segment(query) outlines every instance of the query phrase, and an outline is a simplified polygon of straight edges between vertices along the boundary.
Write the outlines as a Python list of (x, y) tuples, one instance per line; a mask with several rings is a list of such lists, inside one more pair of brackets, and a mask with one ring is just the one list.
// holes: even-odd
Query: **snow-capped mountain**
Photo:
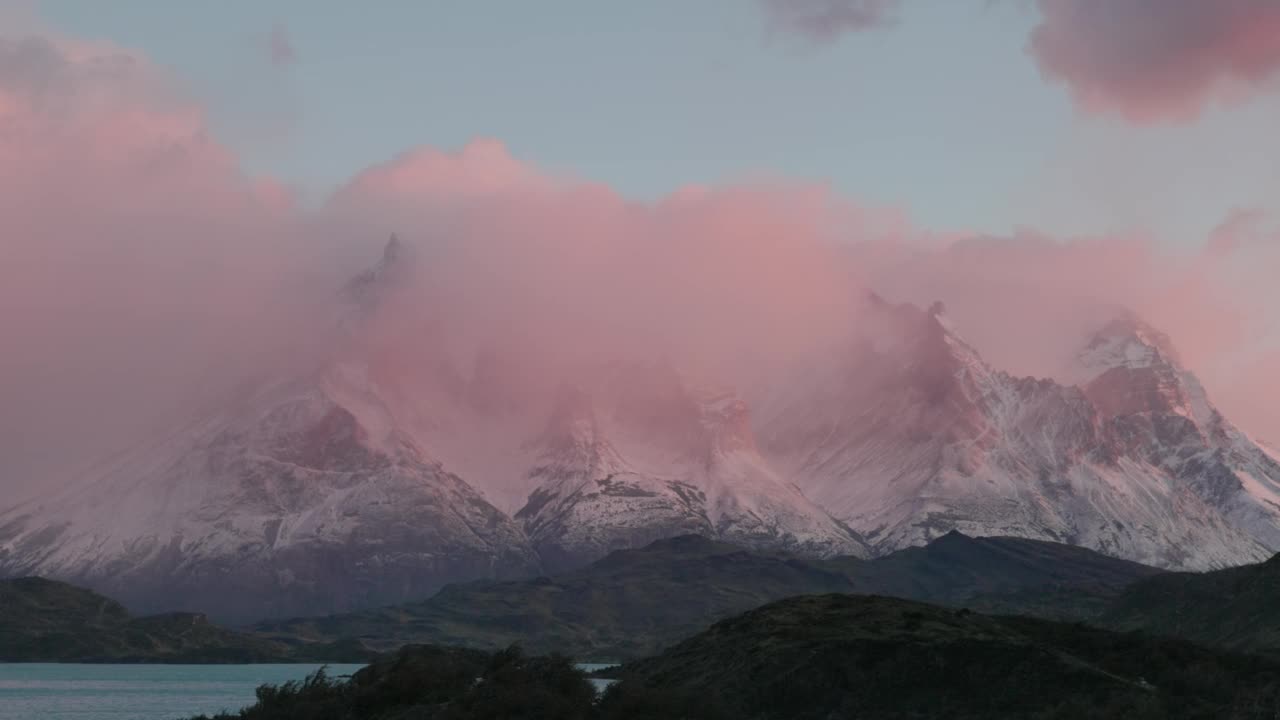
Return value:
[(1169, 338), (1126, 312), (1093, 337), (1078, 359), (1084, 390), (1112, 431), (1112, 457), (1145, 456), (1149, 463), (1181, 479), (1198, 496), (1223, 512), (1232, 526), (1242, 530), (1265, 547), (1267, 555), (1280, 546), (1280, 461), (1274, 453), (1236, 428), (1212, 404), (1199, 380), (1182, 366)]
[(517, 353), (485, 348), (462, 368), (424, 325), (419, 337), (380, 334), (380, 315), (412, 273), (411, 254), (394, 236), (376, 265), (353, 278), (337, 293), (331, 348), (305, 370), (250, 385), (242, 396), (198, 412), (164, 439), (126, 452), (70, 487), (15, 508), (0, 509), (0, 576), (41, 575), (76, 582), (116, 596), (137, 610), (197, 609), (228, 620), (330, 612), (425, 597), (449, 581), (533, 575), (549, 566), (590, 561), (614, 549), (693, 532), (763, 547), (819, 554), (866, 553), (858, 538), (775, 474), (754, 449), (745, 405), (725, 395), (695, 397), (671, 370), (600, 371), (603, 411), (568, 394), (555, 401), (526, 377)]
[(970, 535), (1010, 535), (1083, 545), (1119, 557), (1172, 568), (1202, 569), (1259, 560), (1280, 549), (1280, 460), (1225, 419), (1179, 360), (1170, 340), (1129, 313), (1120, 313), (1085, 342), (1059, 380), (1014, 377), (991, 367), (951, 324), (940, 304), (926, 309), (872, 298), (826, 354), (811, 358), (796, 372), (735, 389), (690, 378), (654, 357), (600, 359), (549, 374), (519, 344), (478, 344), (466, 351), (451, 341), (448, 307), (429, 307), (398, 292), (414, 275), (414, 254), (393, 237), (379, 262), (336, 293), (332, 337), (298, 370), (254, 383), (210, 409), (195, 409), (166, 436), (119, 455), (78, 482), (18, 507), (0, 508), (0, 576), (36, 574), (75, 582), (115, 595), (137, 610), (197, 609), (227, 620), (321, 613), (420, 598), (451, 581), (533, 575), (667, 537), (695, 533), (756, 548), (822, 556), (889, 552), (958, 530)]
[(1280, 547), (1280, 465), (1214, 410), (1197, 380), (1179, 365), (1168, 339), (1128, 314), (1122, 315), (1088, 340), (1070, 370), (1078, 384), (1014, 377), (990, 368), (953, 328), (939, 308), (929, 310), (874, 301), (862, 336), (823, 368), (807, 372), (809, 393), (795, 394), (769, 408), (761, 429), (769, 456), (814, 500), (856, 529), (881, 552), (918, 544), (954, 528), (971, 535), (1014, 535), (1082, 545), (1125, 558), (1175, 568), (1216, 567), (1264, 558)]
[(841, 554), (867, 555), (862, 540), (815, 505), (771, 468), (756, 448), (746, 404), (729, 390), (691, 389), (671, 368), (660, 365), (632, 365), (617, 370), (594, 394), (570, 386), (563, 389), (546, 429), (531, 445), (535, 460), (528, 474), (533, 488), (527, 505), (517, 513), (545, 561), (560, 565), (580, 564), (615, 549), (639, 546), (660, 538), (695, 533), (751, 547), (777, 549), (821, 556)]
[(140, 611), (197, 609), (226, 620), (332, 612), (420, 598), (451, 582), (487, 577), (521, 577), (540, 571), (540, 563), (521, 527), (433, 457), (397, 424), (392, 401), (370, 375), (370, 363), (356, 344), (363, 325), (399, 275), (403, 249), (393, 237), (379, 263), (347, 285), (337, 299), (333, 353), (290, 375), (253, 383), (215, 408), (198, 410), (166, 437), (123, 453), (71, 486), (17, 507), (0, 509), (0, 576), (40, 575), (75, 582), (107, 593)]
[(162, 442), (125, 455), (90, 482), (0, 514), (0, 576), (42, 575), (66, 580), (104, 591), (141, 610), (199, 609), (226, 620), (330, 612), (420, 598), (449, 582), (484, 577), (521, 577), (538, 570), (539, 563), (522, 530), (471, 487), (427, 457), (386, 423), (375, 400), (337, 370), (311, 382), (290, 383), (264, 390), (225, 413), (181, 429)]

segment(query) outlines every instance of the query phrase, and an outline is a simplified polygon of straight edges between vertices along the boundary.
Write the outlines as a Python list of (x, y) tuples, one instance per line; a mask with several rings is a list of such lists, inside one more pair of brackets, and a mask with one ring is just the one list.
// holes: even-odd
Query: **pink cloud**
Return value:
[(0, 416), (0, 449), (6, 477), (38, 476), (37, 467), (82, 459), (80, 454), (112, 448), (175, 407), (217, 392), (236, 373), (282, 349), (270, 340), (290, 301), (279, 294), (293, 268), (304, 267), (306, 256), (293, 250), (289, 199), (270, 183), (244, 177), (234, 156), (209, 136), (202, 111), (168, 92), (169, 80), (140, 54), (101, 44), (34, 36), (0, 39), (0, 341), (0, 393), (6, 400)]
[[(422, 148), (363, 173), (333, 198), (328, 209), (360, 224), (373, 217), (429, 250), (431, 270), (404, 302), (403, 316), (417, 318), (441, 308), (432, 325), (464, 324), (474, 346), (485, 338), (506, 338), (530, 364), (562, 368), (587, 358), (665, 356), (722, 378), (749, 378), (826, 347), (857, 324), (856, 300), (868, 288), (923, 305), (943, 299), (965, 334), (996, 366), (1021, 375), (1060, 376), (1084, 339), (1121, 307), (1131, 308), (1170, 333), (1227, 413), (1259, 421), (1269, 416), (1256, 410), (1260, 386), (1242, 387), (1235, 368), (1260, 361), (1268, 332), (1278, 332), (1273, 284), (1257, 271), (1273, 265), (1252, 254), (1270, 246), (1254, 239), (1233, 250), (1231, 263), (1208, 251), (1178, 253), (1143, 235), (1063, 239), (1027, 230), (1005, 238), (931, 234), (913, 226), (904, 213), (863, 209), (819, 186), (788, 183), (683, 188), (654, 203), (631, 203), (604, 186), (545, 175), (514, 158), (495, 140), (482, 140), (452, 153)], [(410, 334), (392, 315), (383, 329), (398, 341)], [(1240, 215), (1223, 224), (1243, 232), (1252, 216)], [(1260, 430), (1280, 435), (1278, 423)], [(1206, 243), (1223, 244), (1222, 231)]]
[(1280, 404), (1271, 400), (1280, 396), (1280, 349), (1273, 349), (1262, 353), (1252, 354), (1242, 361), (1233, 373), (1234, 382), (1225, 389), (1225, 396), (1232, 419), (1246, 429), (1251, 430), (1274, 449), (1280, 450)]
[(821, 44), (831, 42), (846, 34), (880, 28), (892, 23), (894, 11), (901, 0), (762, 0), (771, 29), (797, 37), (809, 42)]
[(632, 202), (602, 184), (551, 175), (517, 158), (499, 140), (480, 139), (454, 151), (418, 148), (357, 174), (318, 209), (302, 208), (272, 180), (246, 176), (232, 153), (209, 134), (203, 111), (171, 91), (171, 80), (136, 52), (61, 39), (0, 40), (0, 346), (0, 477), (54, 477), (70, 447), (88, 452), (114, 448), (182, 409), (215, 397), (245, 375), (284, 362), (323, 356), (335, 287), (374, 260), (387, 233), (396, 230), (420, 257), (419, 274), (375, 319), (369, 337), (388, 367), (421, 368), (414, 354), (444, 348), (463, 355), (496, 345), (518, 351), (523, 373), (534, 376), (619, 358), (667, 358), (682, 368), (737, 383), (828, 348), (857, 323), (857, 303), (867, 288), (924, 304), (943, 299), (967, 335), (999, 366), (1021, 373), (1049, 375), (1106, 306), (1128, 304), (1168, 331), (1226, 408), (1276, 437), (1280, 420), (1255, 409), (1259, 398), (1275, 397), (1267, 351), (1275, 320), (1274, 262), (1265, 219), (1235, 218), (1212, 241), (1219, 250), (1177, 255), (1140, 236), (1063, 240), (1026, 231), (1013, 238), (964, 239), (921, 231), (903, 211), (860, 208), (821, 185), (779, 181), (680, 189), (654, 202)]
[(1018, 374), (1068, 379), (1062, 372), (1083, 338), (1120, 307), (1130, 308), (1171, 336), (1184, 362), (1199, 375), (1221, 409), (1249, 431), (1280, 441), (1280, 417), (1270, 399), (1280, 396), (1280, 366), (1274, 365), (1280, 345), (1280, 318), (1276, 314), (1280, 293), (1270, 278), (1280, 263), (1280, 234), (1255, 236), (1255, 241), (1233, 246), (1230, 256), (1211, 249), (1223, 236), (1207, 241), (1204, 250), (1174, 251), (1148, 237), (1137, 235), (1062, 239), (1027, 230), (1005, 238), (973, 237), (931, 250), (910, 242), (872, 256), (858, 252), (858, 262), (880, 290), (894, 298), (923, 304), (941, 298), (966, 337), (996, 366)]
[(713, 189), (688, 187), (654, 203), (632, 203), (603, 185), (547, 176), (513, 158), (499, 142), (481, 139), (453, 153), (422, 148), (364, 172), (333, 196), (325, 211), (342, 222), (360, 224), (370, 218), (419, 246), (431, 259), (415, 307), (466, 308), (437, 319), (440, 324), (465, 325), (467, 335), (524, 339), (523, 358), (542, 356), (547, 363), (579, 362), (583, 357), (674, 356), (721, 369), (744, 348), (769, 348), (783, 353), (847, 326), (847, 310), (854, 300), (832, 239), (836, 230), (859, 212), (845, 207), (821, 187), (748, 185)]
[(360, 173), (335, 193), (331, 203), (342, 205), (375, 199), (385, 203), (399, 197), (415, 203), (424, 200), (454, 200), (549, 189), (554, 186), (554, 182), (512, 156), (501, 141), (484, 138), (474, 140), (457, 152), (447, 152), (436, 148), (424, 147), (408, 151), (388, 162), (373, 166)]
[(1078, 107), (1090, 113), (1116, 113), (1135, 124), (1195, 119), (1211, 100), (1229, 101), (1255, 94), (1280, 75), (1280, 3), (1263, 0), (1039, 0), (1043, 19), (1032, 33), (1028, 47), (1046, 79), (1066, 83)]

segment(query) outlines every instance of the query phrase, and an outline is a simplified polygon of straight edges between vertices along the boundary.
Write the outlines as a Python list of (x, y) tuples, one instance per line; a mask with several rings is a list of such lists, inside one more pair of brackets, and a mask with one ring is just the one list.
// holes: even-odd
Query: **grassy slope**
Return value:
[(1102, 625), (1122, 630), (1142, 630), (1152, 633), (1179, 637), (1218, 647), (1235, 650), (1280, 652), (1280, 555), (1264, 563), (1205, 573), (1170, 573), (1147, 579), (1129, 586), (1115, 601), (1099, 621)]
[(655, 693), (670, 697), (698, 697), (713, 693), (726, 716), (771, 718), (886, 717), (999, 719), (1004, 718), (1231, 718), (1237, 709), (1280, 701), (1280, 662), (1260, 657), (1234, 655), (1205, 649), (1185, 642), (1111, 632), (1079, 625), (1026, 618), (1007, 618), (882, 597), (829, 595), (787, 599), (727, 620), (653, 658), (627, 665), (620, 693)]

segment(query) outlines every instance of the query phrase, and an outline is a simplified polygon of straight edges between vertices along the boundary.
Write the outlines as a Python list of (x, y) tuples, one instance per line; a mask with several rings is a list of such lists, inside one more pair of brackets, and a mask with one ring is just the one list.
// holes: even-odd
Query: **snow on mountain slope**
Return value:
[(481, 577), (515, 577), (536, 571), (539, 565), (522, 531), (465, 483), (433, 462), (381, 421), (376, 404), (360, 402), (340, 378), (327, 377), (316, 385), (300, 384), (275, 388), (249, 402), (242, 411), (183, 430), (159, 447), (144, 448), (118, 462), (90, 484), (0, 514), (0, 575), (36, 574), (88, 585), (145, 611), (187, 608), (230, 619), (331, 612), (419, 598), (450, 582)]
[(229, 620), (330, 612), (421, 598), (449, 581), (526, 575), (588, 561), (614, 550), (691, 532), (756, 548), (814, 555), (867, 555), (924, 543), (953, 529), (972, 536), (1009, 535), (1071, 543), (1153, 565), (1194, 570), (1259, 560), (1280, 549), (1280, 460), (1224, 419), (1164, 336), (1126, 312), (1088, 339), (1061, 382), (1010, 376), (989, 366), (935, 305), (927, 310), (871, 299), (849, 332), (790, 376), (768, 376), (742, 393), (689, 381), (669, 366), (640, 357), (549, 372), (518, 344), (456, 343), (447, 309), (401, 295), (413, 254), (393, 238), (380, 262), (348, 283), (335, 298), (333, 332), (298, 371), (255, 384), (211, 409), (196, 409), (167, 435), (104, 463), (80, 482), (0, 513), (0, 576), (37, 574), (79, 583), (118, 597), (138, 611), (196, 609)]
[[(1234, 426), (1213, 406), (1198, 378), (1181, 366), (1169, 340), (1131, 314), (1124, 314), (1097, 334), (1079, 358), (1084, 389), (1116, 436), (1121, 452), (1144, 455), (1149, 463), (1182, 480), (1195, 494), (1220, 510), (1229, 523), (1273, 551), (1280, 546), (1280, 464), (1273, 455)], [(1124, 347), (1123, 356), (1101, 355), (1095, 351), (1102, 347)]]
[(482, 346), (469, 361), (443, 358), (438, 347), (410, 347), (413, 341), (396, 336), (386, 356), (400, 360), (399, 366), (372, 358), (370, 376), (395, 423), (416, 444), (483, 493), (490, 502), (511, 515), (525, 528), (543, 557), (554, 567), (586, 562), (615, 549), (694, 532), (762, 547), (825, 555), (866, 552), (857, 538), (775, 473), (755, 450), (747, 407), (730, 394), (692, 391), (671, 367), (631, 360), (593, 363), (553, 378), (532, 370), (520, 346)]
[(553, 563), (577, 562), (668, 536), (698, 532), (760, 547), (823, 554), (863, 551), (856, 537), (773, 473), (754, 448), (745, 406), (727, 395), (694, 397), (672, 372), (601, 373), (602, 414), (596, 424), (593, 405), (563, 398), (548, 422), (552, 400), (544, 378), (533, 377), (519, 348), (485, 347), (461, 361), (433, 316), (399, 291), (413, 273), (412, 254), (393, 237), (378, 263), (346, 284), (335, 298), (332, 338), (296, 372), (247, 385), (244, 394), (209, 409), (195, 409), (169, 436), (123, 454), (74, 485), (17, 508), (0, 509), (0, 576), (37, 574), (83, 584), (119, 598), (141, 612), (192, 608), (229, 620), (339, 611), (425, 597), (446, 582), (535, 574), (544, 567), (528, 535)]
[(772, 401), (761, 417), (766, 454), (815, 501), (862, 533), (881, 552), (921, 543), (954, 528), (971, 535), (1012, 535), (1078, 544), (1129, 559), (1175, 568), (1207, 568), (1257, 560), (1280, 548), (1272, 486), (1280, 479), (1280, 466), (1222, 419), (1192, 376), (1179, 368), (1167, 338), (1125, 317), (1101, 330), (1082, 351), (1077, 372), (1083, 388), (995, 372), (960, 338), (939, 311), (876, 302), (872, 302), (861, 339), (807, 373), (810, 392)]
[(398, 399), (388, 397), (373, 375), (377, 369), (359, 346), (363, 327), (400, 271), (401, 247), (393, 237), (379, 265), (350, 282), (338, 299), (334, 353), (313, 363), (314, 369), (251, 385), (242, 398), (228, 398), (220, 407), (192, 412), (192, 420), (162, 439), (122, 455), (73, 486), (18, 507), (0, 510), (0, 576), (37, 574), (83, 584), (116, 597), (140, 611), (191, 609), (231, 620), (339, 611), (422, 598), (447, 583), (483, 577), (517, 577), (540, 571), (539, 562), (521, 528), (413, 440), (393, 411)]
[(527, 475), (537, 483), (526, 506), (517, 514), (546, 561), (564, 566), (600, 557), (615, 549), (640, 545), (662, 537), (696, 533), (752, 547), (793, 551), (811, 555), (867, 554), (862, 541), (774, 472), (756, 450), (746, 405), (730, 391), (690, 390), (675, 372), (664, 366), (630, 366), (623, 368), (592, 392), (565, 387), (543, 434), (531, 445), (537, 460)]

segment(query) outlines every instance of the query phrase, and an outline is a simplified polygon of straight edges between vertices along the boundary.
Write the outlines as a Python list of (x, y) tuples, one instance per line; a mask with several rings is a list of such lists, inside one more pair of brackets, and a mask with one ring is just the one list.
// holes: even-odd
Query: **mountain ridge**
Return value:
[(806, 559), (783, 553), (754, 551), (701, 536), (687, 535), (653, 542), (643, 548), (615, 551), (585, 568), (531, 580), (499, 582), (481, 581), (448, 586), (435, 596), (413, 603), (321, 618), (299, 618), (258, 624), (254, 629), (267, 637), (320, 641), (354, 638), (378, 650), (406, 643), (460, 645), (495, 651), (515, 642), (532, 652), (559, 652), (582, 658), (619, 659), (647, 655), (698, 631), (717, 620), (788, 596), (834, 592), (890, 595), (980, 610), (1035, 613), (1048, 617), (1078, 620), (1098, 612), (1128, 584), (1161, 571), (1074, 547), (1012, 538), (968, 538), (955, 532), (928, 545), (872, 560), (849, 557)]
[(0, 509), (0, 577), (36, 574), (77, 582), (119, 596), (132, 610), (186, 610), (219, 595), (218, 617), (238, 621), (352, 610), (421, 598), (450, 583), (480, 578), (513, 579), (579, 567), (616, 550), (694, 531), (762, 551), (782, 551), (815, 557), (878, 556), (924, 544), (954, 529), (975, 536), (1013, 536), (1073, 544), (1167, 569), (1209, 569), (1265, 559), (1280, 548), (1280, 461), (1221, 416), (1194, 375), (1181, 366), (1170, 338), (1124, 311), (1082, 343), (1069, 382), (1012, 376), (989, 365), (936, 303), (926, 309), (870, 297), (847, 333), (796, 372), (743, 388), (693, 381), (668, 363), (645, 356), (597, 360), (564, 375), (547, 372), (516, 342), (474, 344), (472, 356), (449, 344), (448, 323), (429, 313), (407, 334), (385, 316), (416, 310), (405, 290), (418, 280), (420, 256), (394, 236), (375, 265), (353, 277), (335, 296), (333, 341), (302, 371), (268, 379), (114, 461), (72, 488), (58, 488), (20, 506)]
[(1274, 659), (1222, 653), (1179, 641), (1036, 619), (992, 616), (906, 600), (873, 596), (817, 595), (782, 600), (725, 620), (655, 656), (623, 665), (613, 699), (659, 697), (684, 707), (711, 706), (717, 711), (705, 717), (813, 718), (852, 717), (980, 719), (1005, 718), (1162, 718), (1261, 717), (1250, 713), (1251, 703), (1273, 703), (1280, 669)]
[[(1018, 378), (991, 368), (954, 330), (940, 309), (873, 303), (882, 321), (835, 360), (809, 388), (765, 420), (763, 435), (772, 441), (774, 454), (801, 489), (862, 535), (880, 553), (920, 544), (953, 528), (974, 535), (1013, 535), (1078, 544), (1118, 556), (1174, 569), (1206, 569), (1264, 559), (1277, 549), (1279, 464), (1214, 410), (1195, 377), (1146, 343), (1155, 335), (1130, 322), (1110, 323), (1084, 347), (1092, 366), (1083, 385), (1067, 385), (1048, 379)], [(1098, 353), (1099, 338), (1115, 331), (1131, 334), (1109, 340), (1125, 352)]]
[(0, 662), (225, 663), (333, 661), (367, 661), (373, 654), (358, 643), (343, 641), (321, 644), (284, 643), (211, 625), (205, 614), (173, 613), (143, 617), (132, 617), (119, 602), (85, 589), (42, 578), (29, 577), (0, 581)]
[(1169, 573), (1144, 579), (1127, 587), (1099, 619), (1100, 624), (1119, 630), (1137, 631), (1183, 638), (1209, 646), (1236, 651), (1280, 654), (1280, 611), (1276, 607), (1275, 599), (1280, 596), (1280, 554), (1262, 563), (1203, 573)]

